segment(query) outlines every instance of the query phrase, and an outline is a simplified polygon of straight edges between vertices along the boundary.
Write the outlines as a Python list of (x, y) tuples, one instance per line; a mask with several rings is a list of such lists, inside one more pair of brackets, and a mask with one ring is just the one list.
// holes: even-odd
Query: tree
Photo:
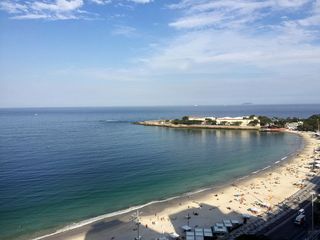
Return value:
[(206, 124), (211, 125), (216, 125), (216, 120), (213, 120), (209, 118), (204, 119), (206, 120)]
[(237, 121), (230, 124), (233, 126), (239, 126), (243, 123), (241, 121)]
[(316, 114), (318, 115), (313, 115), (303, 121), (303, 125), (299, 126), (298, 125), (298, 130), (303, 131), (317, 131), (318, 129), (318, 123), (320, 123), (320, 114)]
[(255, 119), (252, 121), (250, 121), (248, 125), (251, 126), (255, 126), (259, 124), (259, 120)]
[(280, 128), (284, 128), (286, 124), (287, 123), (285, 119), (280, 118), (276, 118), (275, 122), (274, 120), (274, 125), (275, 125)]
[(265, 116), (259, 116), (258, 119), (260, 120), (260, 124), (261, 126), (265, 126), (272, 123), (272, 120), (269, 118)]
[(174, 125), (180, 124), (181, 120), (177, 119), (173, 119), (175, 120), (172, 120), (172, 124), (176, 124)]
[(183, 116), (182, 119), (182, 121), (188, 121), (189, 119), (189, 117), (187, 116)]

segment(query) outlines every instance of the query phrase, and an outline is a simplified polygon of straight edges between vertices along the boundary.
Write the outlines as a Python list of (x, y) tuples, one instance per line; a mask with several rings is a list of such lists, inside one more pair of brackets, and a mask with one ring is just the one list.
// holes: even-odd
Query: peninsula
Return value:
[(300, 119), (295, 117), (291, 118), (280, 118), (276, 117), (270, 118), (266, 116), (262, 116), (250, 115), (251, 116), (229, 117), (215, 117), (209, 116), (201, 117), (189, 116), (185, 116), (180, 119), (176, 119), (154, 120), (150, 120), (135, 122), (135, 124), (147, 126), (169, 127), (172, 128), (189, 128), (212, 129), (248, 130), (269, 131), (284, 131), (288, 130), (309, 131), (317, 131), (317, 135), (320, 135), (320, 126), (319, 121), (320, 115), (313, 115), (308, 118), (304, 119)]
[(156, 126), (176, 128), (196, 128), (219, 129), (227, 129), (250, 130), (260, 130), (261, 128), (260, 121), (258, 117), (254, 115), (249, 116), (233, 117), (203, 117), (185, 116), (181, 119), (165, 120), (153, 120), (138, 122), (136, 124), (148, 126)]

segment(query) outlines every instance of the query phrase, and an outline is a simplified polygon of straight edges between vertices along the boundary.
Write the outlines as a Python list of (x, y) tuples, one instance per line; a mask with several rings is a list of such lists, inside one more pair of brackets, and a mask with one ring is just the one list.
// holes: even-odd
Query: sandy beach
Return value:
[[(140, 222), (141, 220), (140, 233), (143, 239), (157, 239), (162, 236), (166, 236), (170, 233), (182, 234), (181, 226), (189, 224), (190, 227), (209, 227), (225, 219), (234, 219), (242, 222), (242, 214), (249, 214), (255, 217), (267, 211), (273, 211), (276, 205), (292, 195), (303, 187), (302, 180), (306, 181), (311, 178), (310, 174), (309, 163), (313, 161), (314, 149), (319, 146), (319, 140), (312, 137), (310, 133), (299, 133), (304, 139), (304, 148), (299, 152), (287, 158), (279, 160), (275, 160), (274, 164), (257, 171), (253, 172), (246, 177), (237, 180), (224, 186), (214, 188), (172, 199), (167, 201), (151, 204), (140, 209)], [(132, 215), (135, 211), (104, 219), (76, 228), (49, 236), (40, 238), (45, 240), (54, 239), (81, 240), (101, 240), (112, 239), (121, 240), (134, 239), (137, 235), (136, 225), (132, 221)], [(261, 211), (254, 213), (248, 209), (257, 208)], [(269, 205), (264, 207), (260, 204), (262, 203)]]

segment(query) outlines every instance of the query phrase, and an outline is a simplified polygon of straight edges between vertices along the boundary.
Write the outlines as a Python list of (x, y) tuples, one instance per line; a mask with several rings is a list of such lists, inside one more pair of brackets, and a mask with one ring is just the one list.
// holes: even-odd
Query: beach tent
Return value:
[(223, 220), (223, 223), (226, 228), (232, 228), (233, 225), (232, 224), (230, 220)]
[(213, 239), (213, 234), (211, 229), (203, 229), (204, 233), (204, 240), (213, 240), (214, 238)]
[(181, 227), (184, 231), (191, 231), (191, 227), (190, 227), (186, 225), (185, 225)]
[(203, 229), (201, 228), (195, 228), (195, 240), (204, 240), (203, 231)]
[(241, 223), (237, 220), (231, 220), (232, 225), (235, 225), (236, 226), (240, 224)]
[(224, 234), (228, 233), (227, 228), (221, 223), (216, 223), (213, 227), (213, 233), (218, 234)]
[(195, 240), (195, 237), (194, 232), (192, 232), (188, 231), (187, 233), (186, 231), (186, 240)]
[(194, 236), (196, 234), (194, 232), (188, 231), (190, 232), (186, 232), (186, 236)]
[(159, 240), (168, 240), (168, 238), (164, 237), (160, 237)]
[(195, 228), (195, 236), (203, 236), (203, 229), (201, 228)]
[(203, 228), (204, 236), (207, 237), (212, 237), (213, 236), (212, 231), (213, 230), (205, 228), (204, 230)]
[(195, 236), (195, 240), (204, 240), (204, 236)]

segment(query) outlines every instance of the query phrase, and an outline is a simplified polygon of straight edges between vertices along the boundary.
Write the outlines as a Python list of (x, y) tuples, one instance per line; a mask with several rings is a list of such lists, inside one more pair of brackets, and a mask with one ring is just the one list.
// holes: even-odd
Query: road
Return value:
[(300, 207), (305, 209), (306, 221), (304, 225), (303, 226), (299, 226), (293, 223), (293, 222), (297, 215), (297, 210), (293, 210), (285, 216), (268, 228), (263, 229), (257, 234), (262, 235), (264, 235), (268, 237), (272, 240), (303, 240), (308, 235), (308, 231), (311, 230), (312, 222), (312, 216), (311, 199), (310, 197), (309, 201), (303, 202), (305, 203), (300, 204)]

